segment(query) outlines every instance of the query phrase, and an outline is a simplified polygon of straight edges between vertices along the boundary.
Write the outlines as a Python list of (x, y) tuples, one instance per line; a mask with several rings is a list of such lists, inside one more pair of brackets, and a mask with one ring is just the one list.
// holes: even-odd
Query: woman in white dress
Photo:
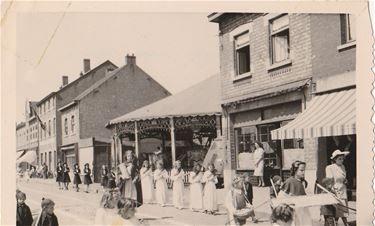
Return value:
[(202, 183), (205, 183), (204, 189), (203, 202), (204, 212), (210, 214), (214, 215), (214, 213), (218, 210), (217, 205), (217, 199), (216, 188), (215, 184), (218, 182), (217, 177), (215, 174), (215, 169), (213, 164), (209, 164), (207, 169), (203, 175), (202, 179)]
[(121, 176), (124, 180), (125, 182), (122, 193), (123, 193), (125, 199), (130, 199), (134, 201), (137, 201), (137, 190), (135, 184), (136, 181), (138, 176), (136, 174), (136, 167), (133, 162), (133, 155), (132, 151), (127, 151), (126, 154), (126, 162), (119, 165), (119, 167), (121, 172)]
[(183, 181), (185, 174), (184, 170), (181, 167), (181, 163), (180, 161), (176, 161), (175, 163), (175, 167), (172, 169), (171, 174), (171, 179), (173, 182), (173, 205), (178, 209), (182, 209), (183, 207), (183, 201), (184, 185), (184, 181)]
[(258, 141), (255, 142), (255, 146), (256, 150), (254, 152), (254, 165), (255, 163), (254, 176), (256, 176), (258, 179), (258, 186), (261, 187), (265, 186), (263, 175), (264, 167), (264, 155), (265, 151), (264, 151), (262, 143)]
[(194, 168), (192, 172), (191, 171), (189, 177), (191, 183), (190, 188), (190, 209), (193, 211), (201, 211), (203, 208), (203, 189), (201, 181), (203, 174), (201, 171), (201, 167), (198, 163)]
[(152, 168), (151, 168), (148, 160), (143, 161), (143, 165), (140, 171), (141, 178), (141, 182), (143, 197), (143, 202), (147, 204), (151, 204), (153, 202), (154, 198), (154, 190), (153, 175)]
[(347, 185), (346, 172), (344, 164), (345, 157), (350, 153), (348, 152), (343, 152), (339, 150), (335, 150), (332, 154), (331, 159), (334, 163), (326, 167), (326, 178), (333, 178), (334, 182), (333, 191), (334, 189), (336, 196), (341, 200), (341, 205), (338, 205), (336, 209), (336, 221), (341, 218), (345, 226), (349, 225), (347, 221), (348, 214), (348, 210)]
[(167, 190), (167, 186), (166, 179), (168, 178), (168, 174), (166, 170), (164, 169), (163, 164), (160, 160), (156, 164), (157, 168), (154, 172), (154, 178), (156, 182), (156, 199), (157, 203), (161, 205), (163, 207), (166, 205), (167, 201), (167, 193), (166, 195)]

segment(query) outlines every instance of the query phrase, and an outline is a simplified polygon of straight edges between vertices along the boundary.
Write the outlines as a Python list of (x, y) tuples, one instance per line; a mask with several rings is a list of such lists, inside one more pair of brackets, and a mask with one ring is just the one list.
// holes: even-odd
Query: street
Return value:
[[(35, 218), (40, 210), (40, 204), (43, 197), (52, 199), (55, 203), (55, 213), (58, 219), (60, 225), (93, 225), (96, 211), (99, 206), (102, 193), (98, 184), (93, 184), (90, 188), (90, 193), (84, 193), (81, 185), (81, 192), (76, 192), (71, 185), (69, 191), (59, 190), (54, 180), (32, 179), (28, 182), (22, 180), (18, 182), (18, 187), (21, 191), (25, 192), (27, 197), (26, 202), (29, 206)], [(136, 216), (142, 221), (144, 225), (224, 225), (227, 219), (225, 208), (222, 204), (225, 195), (223, 190), (217, 190), (219, 206), (219, 211), (215, 216), (191, 211), (187, 208), (182, 210), (178, 210), (170, 205), (166, 207), (162, 208), (156, 205), (143, 205), (137, 209)], [(270, 207), (267, 201), (269, 191), (268, 187), (264, 188), (254, 187), (254, 191), (257, 195), (254, 199), (254, 206), (256, 215), (259, 220), (257, 224), (252, 223), (249, 218), (246, 225), (270, 225)], [(320, 220), (319, 215), (319, 207), (310, 209), (316, 226), (324, 226), (324, 220)], [(355, 216), (351, 210), (350, 215), (348, 220), (354, 224)], [(186, 191), (185, 206), (189, 206), (188, 202), (190, 193)], [(171, 190), (169, 190), (169, 201), (171, 204)], [(355, 203), (351, 202), (349, 205), (355, 208)], [(340, 220), (339, 225), (343, 225)]]

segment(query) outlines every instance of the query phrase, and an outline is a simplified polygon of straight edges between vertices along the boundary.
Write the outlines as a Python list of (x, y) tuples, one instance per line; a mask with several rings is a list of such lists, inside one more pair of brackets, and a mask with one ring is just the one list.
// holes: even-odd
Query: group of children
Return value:
[[(69, 173), (70, 173), (70, 169), (66, 163), (57, 162), (56, 173), (56, 181), (58, 184), (59, 189), (64, 190), (68, 190), (69, 184), (71, 181)], [(77, 192), (79, 192), (79, 185), (82, 184), (81, 176), (81, 172), (80, 168), (78, 164), (74, 164), (73, 175), (73, 183)], [(83, 182), (86, 186), (86, 188), (85, 192), (88, 193), (89, 185), (92, 184), (91, 174), (91, 170), (88, 163), (87, 162), (84, 166), (83, 174), (84, 178)]]
[[(170, 177), (168, 174), (161, 161), (156, 162), (156, 168), (153, 172), (150, 162), (145, 160), (140, 171), (142, 189), (143, 199), (144, 203), (156, 203), (163, 207), (167, 205), (167, 191), (168, 189), (166, 179), (170, 178), (173, 183), (173, 205), (178, 209), (184, 209), (184, 197), (186, 196), (184, 193), (184, 179), (187, 174), (189, 177), (191, 185), (190, 190), (190, 209), (193, 211), (202, 211), (208, 214), (213, 214), (218, 210), (217, 206), (216, 187), (218, 180), (215, 174), (215, 169), (213, 164), (208, 165), (207, 169), (204, 173), (202, 167), (198, 164), (195, 165), (193, 171), (189, 173), (186, 173), (181, 167), (181, 162), (176, 160), (174, 167), (171, 172)], [(155, 182), (155, 190), (154, 187), (154, 180)]]

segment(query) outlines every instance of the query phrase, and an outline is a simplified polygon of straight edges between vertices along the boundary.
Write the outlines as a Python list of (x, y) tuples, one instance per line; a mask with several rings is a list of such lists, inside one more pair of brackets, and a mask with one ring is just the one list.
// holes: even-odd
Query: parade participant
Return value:
[(61, 183), (65, 183), (63, 181), (63, 167), (61, 166), (61, 162), (60, 160), (57, 164), (56, 171), (56, 182), (58, 183), (59, 189), (63, 189), (63, 187)]
[(80, 176), (81, 171), (78, 164), (76, 163), (74, 166), (73, 174), (74, 174), (73, 180), (73, 184), (74, 184), (76, 188), (76, 192), (80, 191), (79, 190), (79, 184), (83, 183), (82, 182)]
[(271, 198), (276, 198), (278, 194), (280, 191), (282, 184), (282, 178), (278, 175), (276, 175), (271, 178), (272, 182), (270, 183), (273, 184), (270, 188), (270, 198), (273, 199)]
[(271, 219), (272, 226), (292, 226), (293, 224), (294, 209), (290, 206), (286, 204), (282, 204), (276, 207), (272, 210)]
[(34, 219), (33, 226), (58, 226), (58, 220), (54, 212), (55, 203), (50, 199), (48, 199), (42, 198), (42, 202), (41, 204), (42, 210), (38, 217), (37, 217), (35, 221)]
[(101, 184), (103, 192), (106, 187), (108, 183), (108, 170), (106, 165), (102, 165), (101, 172)]
[(215, 174), (215, 169), (213, 164), (209, 164), (207, 169), (203, 175), (202, 179), (202, 183), (205, 183), (204, 189), (203, 202), (204, 212), (210, 214), (214, 215), (216, 210), (218, 210), (217, 205), (217, 199), (216, 188), (215, 184), (218, 182), (217, 177)]
[(69, 182), (70, 184), (71, 180), (69, 174), (70, 170), (66, 162), (65, 164), (64, 162), (63, 167), (63, 178), (65, 189), (68, 190)]
[(123, 190), (122, 193), (124, 196), (124, 198), (130, 199), (137, 202), (137, 206), (140, 206), (142, 203), (142, 195), (141, 186), (139, 180), (139, 174), (137, 161), (133, 154), (134, 153), (130, 150), (129, 149), (126, 153), (125, 162), (124, 167), (121, 167), (122, 171), (121, 170), (122, 177), (124, 180)]
[(102, 196), (100, 203), (95, 215), (95, 225), (102, 225), (100, 226), (109, 225), (114, 225), (112, 224), (114, 220), (118, 216), (116, 207), (117, 201), (118, 201), (120, 197), (114, 193), (109, 189), (105, 189)]
[(31, 212), (29, 207), (26, 203), (25, 205), (26, 195), (26, 194), (18, 190), (16, 192), (17, 205), (16, 220), (16, 226), (31, 226), (33, 222), (33, 220)]
[(190, 174), (190, 184), (191, 182), (190, 191), (190, 209), (193, 211), (201, 211), (203, 208), (203, 189), (201, 181), (203, 174), (201, 170), (201, 166), (199, 164), (195, 165), (193, 170)]
[(261, 187), (265, 186), (263, 175), (264, 169), (264, 155), (265, 151), (264, 151), (262, 143), (258, 141), (256, 141), (255, 144), (254, 159), (255, 166), (254, 173), (254, 177), (255, 175), (258, 179), (258, 186)]
[[(242, 177), (238, 176), (237, 176), (233, 179), (232, 183), (232, 187), (228, 193), (226, 197), (225, 206), (227, 210), (228, 218), (227, 225), (234, 226), (238, 226), (246, 224), (246, 218), (251, 217), (255, 218), (255, 215), (251, 205), (244, 192), (244, 182)], [(242, 210), (246, 210), (246, 215), (242, 217), (237, 217), (237, 213)]]
[(91, 175), (91, 168), (90, 170), (89, 165), (87, 162), (84, 166), (84, 184), (86, 185), (86, 189), (85, 191), (86, 193), (90, 192), (88, 191), (89, 189), (89, 185), (92, 184)]
[(163, 208), (166, 204), (167, 200), (167, 195), (166, 193), (168, 188), (167, 187), (166, 179), (168, 178), (168, 175), (166, 170), (164, 169), (163, 164), (161, 161), (158, 161), (156, 167), (157, 167), (155, 171), (154, 172), (154, 178), (156, 182), (156, 199), (157, 203), (161, 205)]
[(350, 153), (348, 152), (343, 152), (339, 150), (336, 150), (332, 153), (331, 160), (334, 163), (326, 167), (326, 176), (327, 178), (331, 178), (334, 180), (334, 184), (333, 188), (337, 197), (339, 198), (342, 205), (338, 205), (336, 211), (336, 219), (337, 221), (340, 217), (341, 218), (345, 226), (349, 225), (348, 224), (347, 220), (348, 214), (348, 208), (347, 189), (346, 185), (347, 183), (345, 166), (344, 165), (345, 156), (346, 156)]
[(184, 185), (184, 181), (183, 181), (185, 174), (184, 170), (181, 167), (181, 162), (178, 160), (177, 160), (174, 165), (174, 167), (171, 172), (171, 179), (173, 182), (173, 205), (178, 209), (183, 209), (183, 203)]
[(46, 164), (47, 163), (43, 163), (42, 171), (43, 173), (43, 177), (44, 179), (48, 179), (48, 168)]
[(132, 202), (131, 200), (127, 200), (123, 198), (122, 198), (118, 201), (117, 206), (119, 216), (120, 214), (121, 220), (114, 221), (113, 225), (117, 225), (136, 226), (140, 226), (142, 225), (136, 217), (135, 215), (136, 211), (136, 203)]
[[(324, 216), (324, 222), (325, 220), (324, 226), (336, 226), (336, 218), (335, 220), (336, 212), (335, 205), (322, 205), (320, 209), (320, 214)], [(325, 189), (330, 192), (334, 193), (333, 188), (334, 182), (333, 178), (325, 178), (322, 180), (322, 184)]]
[[(249, 173), (245, 173), (243, 177), (244, 177), (243, 184), (243, 188), (245, 196), (250, 204), (253, 205), (253, 187), (250, 181), (250, 175)], [(251, 217), (253, 222), (256, 223), (258, 222), (258, 220), (255, 216), (255, 213), (253, 213)]]
[(113, 167), (108, 174), (108, 180), (107, 187), (108, 189), (112, 189), (116, 188), (116, 177), (115, 168)]
[[(281, 188), (278, 197), (282, 197), (299, 196), (306, 195), (305, 188), (307, 186), (307, 182), (304, 180), (306, 163), (301, 161), (296, 161), (292, 163), (291, 172), (291, 176), (285, 182)], [(311, 216), (308, 207), (302, 207), (300, 208), (296, 208), (296, 216), (294, 220), (295, 222), (295, 226), (312, 226), (312, 221)]]
[(152, 168), (150, 165), (148, 160), (145, 160), (140, 171), (141, 181), (142, 191), (144, 204), (145, 203), (151, 204), (152, 203), (154, 199), (153, 194), (154, 196), (154, 190), (153, 175)]

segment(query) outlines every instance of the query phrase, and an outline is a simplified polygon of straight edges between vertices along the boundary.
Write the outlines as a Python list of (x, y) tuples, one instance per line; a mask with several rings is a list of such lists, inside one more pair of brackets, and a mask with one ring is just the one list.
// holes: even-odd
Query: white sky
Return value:
[(173, 94), (180, 91), (210, 76), (219, 72), (219, 50), (218, 25), (207, 21), (208, 13), (69, 13), (65, 15), (40, 64), (38, 62), (48, 42), (62, 17), (62, 13), (31, 13), (21, 13), (17, 17), (17, 77), (16, 81), (17, 103), (17, 114), (16, 118), (18, 122), (24, 120), (25, 99), (39, 101), (51, 92), (57, 90), (62, 82), (61, 75), (69, 75), (69, 83), (77, 78), (83, 69), (83, 58), (91, 58), (91, 69), (108, 59), (120, 67), (125, 64), (125, 57), (127, 53), (134, 53), (137, 58), (137, 64)]

